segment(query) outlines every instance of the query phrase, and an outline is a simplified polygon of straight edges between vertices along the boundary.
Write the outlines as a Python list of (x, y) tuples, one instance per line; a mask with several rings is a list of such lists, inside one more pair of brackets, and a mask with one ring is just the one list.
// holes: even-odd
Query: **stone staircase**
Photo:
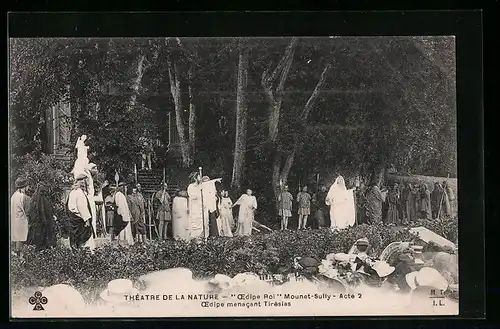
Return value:
[[(163, 179), (163, 170), (162, 169), (158, 170), (137, 170), (137, 183), (141, 185), (144, 194), (150, 195), (160, 190)], [(165, 177), (168, 185), (168, 192), (172, 197), (176, 193), (178, 188), (177, 184), (172, 184), (169, 179), (169, 177)]]

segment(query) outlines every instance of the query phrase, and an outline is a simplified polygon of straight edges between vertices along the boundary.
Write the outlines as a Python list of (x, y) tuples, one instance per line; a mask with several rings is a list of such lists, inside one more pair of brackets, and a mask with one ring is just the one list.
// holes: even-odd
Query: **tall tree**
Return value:
[(240, 44), (239, 49), (238, 74), (237, 85), (236, 117), (235, 147), (234, 150), (234, 158), (231, 184), (233, 188), (241, 188), (245, 163), (247, 122), (247, 99), (246, 95), (247, 91), (248, 79), (249, 51), (247, 45)]

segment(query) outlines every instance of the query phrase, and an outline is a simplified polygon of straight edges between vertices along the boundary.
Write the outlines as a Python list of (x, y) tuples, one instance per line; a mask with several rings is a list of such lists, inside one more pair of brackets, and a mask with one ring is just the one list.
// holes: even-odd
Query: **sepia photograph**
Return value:
[(418, 36), (332, 36), (313, 37), (9, 38), (9, 89), (10, 305), (12, 318), (153, 317), (157, 318), (234, 317), (459, 315), (456, 48), (454, 35)]

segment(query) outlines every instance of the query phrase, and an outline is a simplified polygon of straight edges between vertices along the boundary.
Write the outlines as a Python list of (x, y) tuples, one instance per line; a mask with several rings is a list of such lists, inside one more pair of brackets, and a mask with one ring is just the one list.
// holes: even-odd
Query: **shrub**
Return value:
[(104, 288), (110, 280), (121, 278), (137, 279), (141, 275), (157, 270), (178, 267), (190, 268), (196, 278), (207, 278), (219, 273), (231, 276), (248, 271), (263, 275), (277, 273), (286, 274), (292, 271), (293, 258), (299, 256), (311, 256), (320, 259), (333, 252), (347, 252), (358, 238), (367, 237), (371, 244), (370, 253), (377, 256), (392, 241), (408, 241), (413, 238), (407, 230), (397, 230), (381, 226), (359, 225), (334, 234), (328, 230), (319, 230), (292, 232), (275, 231), (268, 234), (261, 234), (250, 237), (241, 237), (227, 238), (223, 237), (211, 238), (205, 243), (175, 241), (171, 240), (161, 241), (149, 241), (131, 246), (105, 245), (96, 249), (94, 256), (87, 250), (73, 251), (61, 246), (36, 253), (33, 247), (26, 247), (23, 260), (14, 256), (11, 262), (11, 280), (13, 287), (46, 286), (61, 283), (69, 283), (82, 292), (87, 292), (86, 298), (91, 300), (97, 297), (95, 293)]
[(64, 208), (62, 200), (63, 194), (63, 187), (69, 185), (72, 177), (69, 174), (71, 170), (70, 164), (57, 159), (52, 156), (41, 153), (33, 152), (23, 156), (14, 158), (13, 161), (13, 168), (11, 177), (13, 177), (11, 188), (13, 192), (15, 178), (22, 176), (27, 179), (31, 187), (30, 191), (33, 192), (39, 182), (45, 183), (47, 187), (49, 200), (54, 207), (55, 216), (61, 215)]

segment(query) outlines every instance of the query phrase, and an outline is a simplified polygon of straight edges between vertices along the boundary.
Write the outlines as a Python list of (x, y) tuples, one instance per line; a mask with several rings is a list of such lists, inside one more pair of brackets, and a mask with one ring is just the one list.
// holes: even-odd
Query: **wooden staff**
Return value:
[[(280, 180), (280, 184), (279, 182), (280, 188), (280, 193), (281, 199), (279, 203), (278, 201), (278, 205), (280, 209), (280, 210), (282, 213), (282, 226), (284, 226), (285, 222), (285, 214), (283, 204), (284, 206), (283, 193), (283, 183), (281, 179)], [(283, 227), (283, 230), (285, 230), (285, 227)]]

